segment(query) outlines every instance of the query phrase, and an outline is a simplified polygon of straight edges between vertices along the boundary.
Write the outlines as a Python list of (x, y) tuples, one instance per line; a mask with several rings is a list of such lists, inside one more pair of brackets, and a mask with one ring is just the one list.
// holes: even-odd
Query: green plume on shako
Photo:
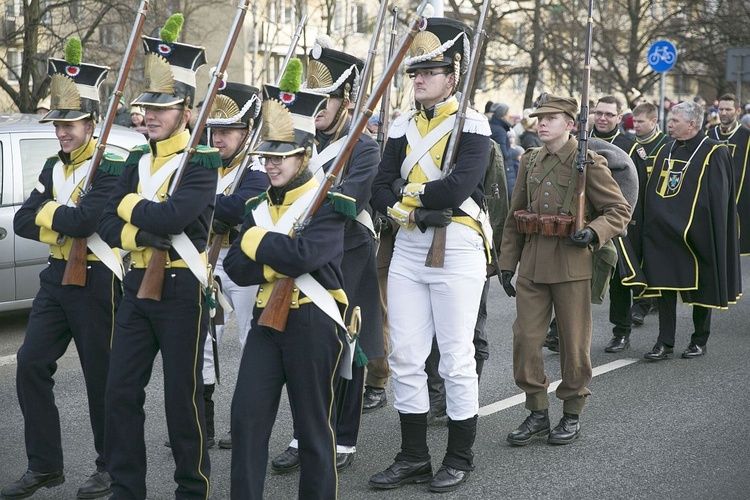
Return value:
[(67, 43), (65, 49), (65, 61), (69, 64), (74, 66), (78, 66), (81, 64), (82, 52), (82, 45), (80, 39), (76, 37), (72, 37)]
[(303, 68), (301, 60), (298, 58), (293, 58), (288, 63), (279, 85), (279, 89), (285, 92), (289, 92), (295, 94), (299, 92), (301, 85)]
[(180, 13), (176, 13), (168, 18), (160, 32), (160, 36), (161, 40), (167, 43), (174, 43), (178, 37), (184, 22), (184, 16)]

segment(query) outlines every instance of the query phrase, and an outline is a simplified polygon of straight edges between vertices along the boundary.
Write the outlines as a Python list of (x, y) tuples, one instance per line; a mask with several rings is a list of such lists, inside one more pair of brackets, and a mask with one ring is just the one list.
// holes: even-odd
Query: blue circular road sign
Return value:
[(674, 66), (677, 60), (677, 51), (674, 45), (670, 42), (666, 40), (660, 40), (653, 43), (648, 50), (647, 61), (650, 67), (656, 72), (662, 73), (671, 70)]

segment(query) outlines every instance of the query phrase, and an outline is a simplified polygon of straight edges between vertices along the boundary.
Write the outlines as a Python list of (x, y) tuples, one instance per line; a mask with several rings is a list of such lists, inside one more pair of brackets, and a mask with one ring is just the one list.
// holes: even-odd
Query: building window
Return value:
[(100, 42), (102, 46), (110, 47), (114, 47), (118, 42), (117, 38), (116, 27), (112, 25), (104, 25), (100, 27)]
[(21, 0), (5, 0), (5, 15), (8, 20), (14, 19), (18, 16), (21, 16), (22, 12), (21, 7), (22, 7)]
[(355, 33), (367, 33), (367, 25), (366, 6), (362, 4), (357, 5), (351, 5), (351, 26)]
[(20, 76), (22, 68), (22, 63), (23, 55), (22, 51), (20, 51), (13, 49), (8, 49), (6, 55), (7, 79), (10, 82), (17, 82)]
[(69, 11), (71, 18), (76, 19), (82, 15), (82, 10), (81, 4), (79, 0), (72, 0), (70, 4), (69, 5)]

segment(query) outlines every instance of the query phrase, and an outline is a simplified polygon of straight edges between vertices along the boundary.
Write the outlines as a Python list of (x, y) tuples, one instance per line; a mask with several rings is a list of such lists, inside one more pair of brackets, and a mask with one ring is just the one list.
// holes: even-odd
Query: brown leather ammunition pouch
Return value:
[(575, 217), (571, 215), (556, 215), (556, 236), (563, 238), (568, 236), (573, 233), (575, 225)]
[(556, 235), (556, 215), (548, 215), (540, 214), (538, 219), (540, 230), (541, 235), (550, 237)]
[(524, 234), (536, 234), (538, 231), (538, 223), (539, 215), (534, 213), (529, 212), (526, 210), (518, 210), (513, 213), (515, 220), (516, 218), (518, 232)]

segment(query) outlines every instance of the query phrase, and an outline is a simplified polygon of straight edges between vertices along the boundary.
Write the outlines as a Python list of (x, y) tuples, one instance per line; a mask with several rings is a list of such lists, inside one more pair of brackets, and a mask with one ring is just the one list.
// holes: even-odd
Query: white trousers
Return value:
[(387, 293), (391, 349), (388, 360), (391, 369), (395, 396), (394, 408), (403, 413), (425, 413), (430, 409), (425, 362), (431, 351), (433, 337), (436, 336), (441, 356), (438, 371), (445, 381), (447, 413), (452, 420), (465, 420), (478, 414), (478, 380), (474, 355), (473, 337), (486, 271), (486, 260), (482, 237), (473, 229), (459, 223), (451, 223), (447, 228), (444, 268), (425, 267), (425, 258), (432, 241), (434, 229), (429, 227), (427, 232), (400, 230), (397, 235), (393, 257), (389, 271)]
[[(230, 279), (223, 268), (223, 261), (229, 249), (221, 248), (214, 275), (220, 279), (223, 294), (228, 303), (232, 306), (237, 325), (240, 347), (244, 349), (252, 318), (252, 314), (258, 287), (254, 286), (239, 286)], [(210, 330), (206, 340), (204, 352), (203, 375), (204, 384), (215, 384), (214, 356)], [(216, 332), (217, 346), (221, 341), (225, 325), (216, 325)], [(224, 312), (224, 324), (230, 319), (231, 314)]]

